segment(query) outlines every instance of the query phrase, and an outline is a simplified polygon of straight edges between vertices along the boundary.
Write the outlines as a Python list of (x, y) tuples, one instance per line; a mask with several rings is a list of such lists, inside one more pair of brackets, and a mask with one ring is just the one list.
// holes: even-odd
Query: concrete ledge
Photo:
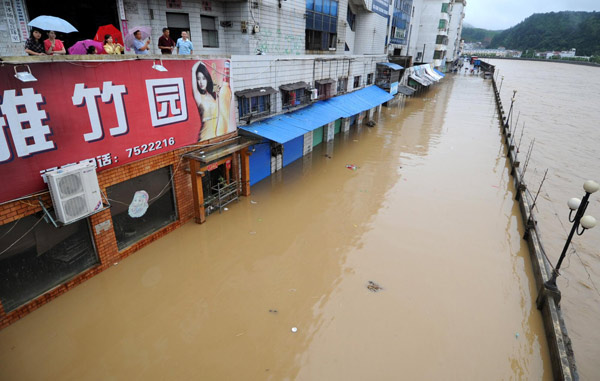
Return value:
[(554, 379), (559, 380), (579, 380), (574, 354), (559, 304), (560, 298), (556, 301), (556, 296), (544, 292), (543, 284), (551, 277), (551, 267), (546, 258), (537, 229), (537, 221), (533, 213), (532, 207), (523, 178), (516, 151), (511, 144), (512, 140), (510, 136), (509, 126), (505, 124), (506, 122), (500, 97), (495, 80), (492, 76), (493, 89), (497, 105), (499, 124), (504, 138), (503, 141), (507, 148), (507, 157), (511, 166), (511, 172), (516, 190), (516, 199), (519, 204), (522, 219), (526, 230), (524, 238), (528, 243), (529, 251), (539, 299), (538, 304), (543, 319), (551, 360)]

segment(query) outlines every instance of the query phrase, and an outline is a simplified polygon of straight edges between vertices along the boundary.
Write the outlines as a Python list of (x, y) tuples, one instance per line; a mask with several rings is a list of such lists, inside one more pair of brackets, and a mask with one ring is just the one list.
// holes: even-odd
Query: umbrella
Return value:
[(69, 54), (76, 55), (87, 54), (87, 49), (91, 46), (95, 46), (98, 54), (104, 53), (103, 45), (100, 42), (88, 39), (89, 40), (78, 41), (72, 46), (68, 49)]
[(129, 31), (125, 37), (124, 42), (125, 42), (125, 46), (132, 48), (133, 46), (133, 42), (135, 38), (133, 34), (134, 32), (139, 30), (141, 32), (142, 36), (142, 40), (144, 40), (150, 37), (151, 35), (151, 31), (152, 31), (151, 27), (139, 26), (131, 28), (130, 27)]
[(104, 35), (110, 34), (113, 38), (114, 42), (119, 44), (124, 45), (121, 31), (111, 24), (107, 24), (109, 25), (100, 26), (98, 29), (94, 38), (94, 40), (100, 42), (104, 43)]
[(79, 31), (75, 28), (68, 22), (58, 17), (42, 15), (35, 18), (29, 22), (29, 26), (44, 30), (51, 31), (66, 33), (78, 32)]

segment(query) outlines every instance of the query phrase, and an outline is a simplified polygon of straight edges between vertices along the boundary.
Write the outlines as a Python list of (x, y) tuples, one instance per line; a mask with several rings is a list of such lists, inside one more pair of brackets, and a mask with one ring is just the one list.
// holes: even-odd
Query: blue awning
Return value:
[(245, 126), (239, 126), (240, 129), (282, 144), (305, 134), (340, 118), (346, 118), (377, 106), (392, 99), (392, 95), (376, 86), (370, 86), (354, 92), (315, 103), (302, 109), (285, 114), (279, 115)]
[(377, 64), (386, 66), (394, 70), (401, 70), (405, 68), (403, 66), (394, 63), (386, 62), (379, 62), (381, 63), (377, 63)]
[(433, 67), (434, 72), (435, 72), (439, 75), (443, 77), (445, 77), (445, 74), (444, 74), (436, 69), (434, 68)]

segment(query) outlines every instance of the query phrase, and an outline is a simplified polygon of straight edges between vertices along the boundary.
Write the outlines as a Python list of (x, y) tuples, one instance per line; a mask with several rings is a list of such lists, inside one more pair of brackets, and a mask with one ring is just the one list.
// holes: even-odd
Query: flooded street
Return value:
[[(227, 212), (211, 215), (203, 225), (188, 223), (0, 332), (0, 378), (13, 380), (74, 379), (334, 380), (414, 380), (553, 379), (541, 316), (535, 307), (535, 289), (528, 252), (501, 141), (491, 82), (476, 77), (447, 75), (440, 85), (400, 106), (382, 110), (377, 126), (337, 135), (333, 146), (322, 143), (312, 153), (252, 187), (252, 196), (230, 205)], [(572, 197), (579, 196), (581, 187), (577, 179)], [(590, 242), (593, 232), (576, 240)], [(565, 290), (564, 305), (570, 306), (569, 292)], [(573, 260), (568, 272), (582, 266)], [(382, 289), (368, 290), (369, 281)], [(574, 275), (570, 287), (580, 287)], [(578, 361), (585, 357), (575, 346)], [(584, 177), (593, 175), (576, 171), (575, 175)]]
[[(496, 65), (504, 79), (501, 92), (505, 108), (509, 107), (513, 89), (518, 90), (515, 109), (520, 115), (517, 137), (521, 135), (522, 123), (526, 124), (521, 149), (525, 154), (530, 142), (535, 138), (535, 145), (525, 179), (530, 190), (537, 191), (545, 170), (549, 169), (548, 176), (538, 200), (537, 215), (540, 229), (547, 254), (556, 264), (572, 225), (568, 221), (567, 200), (573, 197), (582, 198), (584, 194), (582, 184), (587, 179), (600, 179), (600, 163), (598, 151), (600, 112), (600, 93), (600, 68), (547, 62), (523, 62), (507, 60), (490, 60), (492, 64)], [(600, 230), (597, 226), (580, 237), (576, 236), (565, 259), (558, 282), (562, 295), (561, 304), (575, 353), (577, 365), (582, 379), (597, 379), (600, 372), (600, 253)], [(591, 196), (587, 213), (600, 219), (600, 196), (596, 193)]]

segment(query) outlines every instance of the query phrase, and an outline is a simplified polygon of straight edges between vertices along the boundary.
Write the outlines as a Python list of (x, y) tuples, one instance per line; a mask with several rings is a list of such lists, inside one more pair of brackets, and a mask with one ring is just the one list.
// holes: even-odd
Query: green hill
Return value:
[(481, 42), (484, 46), (488, 46), (495, 35), (503, 31), (497, 31), (471, 27), (463, 27), (461, 37), (464, 41), (468, 43), (475, 42)]
[(490, 47), (495, 48), (503, 45), (506, 49), (530, 50), (567, 50), (573, 48), (577, 49), (577, 55), (600, 55), (600, 12), (580, 12), (564, 11), (541, 14), (534, 14), (518, 24), (495, 35), (491, 40)]

